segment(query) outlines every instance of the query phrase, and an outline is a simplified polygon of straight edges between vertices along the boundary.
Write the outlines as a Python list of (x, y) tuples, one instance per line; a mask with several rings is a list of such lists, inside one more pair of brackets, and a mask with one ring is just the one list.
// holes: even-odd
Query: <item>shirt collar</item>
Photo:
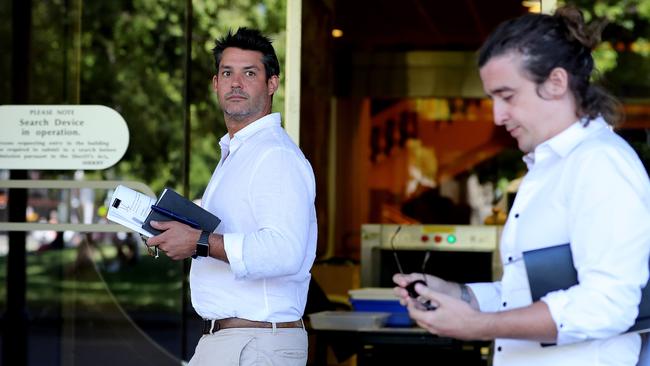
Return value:
[(590, 120), (586, 118), (581, 119), (575, 122), (563, 131), (557, 135), (537, 146), (534, 150), (523, 157), (524, 161), (530, 170), (536, 162), (542, 161), (553, 154), (562, 158), (566, 156), (589, 135), (604, 128), (608, 128), (608, 125), (602, 117), (599, 116), (594, 119)]
[(249, 124), (234, 134), (232, 138), (229, 137), (231, 136), (227, 133), (220, 139), (219, 144), (222, 150), (228, 151), (231, 153), (240, 147), (243, 142), (261, 130), (277, 126), (281, 126), (281, 113), (271, 113)]

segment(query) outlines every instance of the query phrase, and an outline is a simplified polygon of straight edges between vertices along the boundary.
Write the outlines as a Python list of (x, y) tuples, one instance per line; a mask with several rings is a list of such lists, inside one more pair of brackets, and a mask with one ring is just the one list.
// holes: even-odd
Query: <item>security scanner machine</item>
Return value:
[[(500, 262), (497, 249), (501, 226), (365, 224), (361, 229), (361, 289), (350, 291), (352, 308), (361, 317), (347, 320), (345, 326), (335, 326), (318, 330), (319, 338), (331, 346), (338, 359), (342, 360), (352, 354), (357, 354), (357, 365), (406, 365), (424, 363), (435, 365), (488, 365), (491, 342), (482, 341), (470, 342), (435, 336), (414, 324), (410, 319), (406, 310), (392, 294), (392, 276), (396, 273), (426, 272), (450, 280), (460, 282), (487, 282), (500, 277)], [(352, 321), (376, 321), (371, 316), (360, 318), (366, 314), (389, 314), (386, 322), (380, 327), (351, 327)], [(367, 294), (382, 294), (374, 299)], [(323, 350), (321, 346), (319, 359), (323, 359)], [(360, 298), (354, 298), (358, 294), (362, 294)]]
[(501, 230), (501, 226), (471, 225), (407, 225), (385, 224), (364, 224), (361, 230), (361, 287), (393, 287), (392, 276), (401, 270), (405, 273), (418, 272), (426, 272), (445, 279), (463, 283), (470, 282), (487, 282), (500, 278), (501, 266), (498, 254), (498, 240)]

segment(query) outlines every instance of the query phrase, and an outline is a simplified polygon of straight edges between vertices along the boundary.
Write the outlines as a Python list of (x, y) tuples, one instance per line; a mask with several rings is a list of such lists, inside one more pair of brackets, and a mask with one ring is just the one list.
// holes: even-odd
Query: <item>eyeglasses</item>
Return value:
[[(398, 257), (397, 252), (394, 245), (394, 241), (397, 235), (401, 229), (401, 225), (397, 227), (397, 228), (391, 237), (390, 243), (396, 264), (400, 274), (404, 274), (404, 272)], [(421, 272), (423, 279), (422, 281), (427, 288), (428, 286), (427, 280), (425, 272), (426, 266), (431, 254), (431, 250), (427, 250), (424, 257), (421, 268)], [(435, 310), (436, 306), (432, 305), (430, 300), (421, 301), (419, 300), (417, 301), (427, 310)], [(414, 289), (408, 289), (408, 285), (407, 288), (411, 297), (417, 298), (418, 297)], [(413, 285), (420, 281), (418, 280), (410, 283), (409, 285)]]
[(140, 234), (141, 240), (142, 238), (143, 243), (147, 249), (147, 254), (150, 256), (154, 257), (155, 259), (159, 258), (159, 251), (158, 246), (154, 246), (152, 247), (148, 245), (147, 244), (147, 239), (145, 236), (141, 235)]
[[(400, 224), (390, 238), (390, 243), (392, 251), (398, 270), (401, 274), (405, 274), (401, 265), (394, 243), (396, 237), (401, 230), (402, 226)], [(427, 283), (425, 273), (426, 266), (431, 255), (431, 251), (427, 250), (425, 254), (424, 259), (421, 266), (421, 271), (425, 284)]]

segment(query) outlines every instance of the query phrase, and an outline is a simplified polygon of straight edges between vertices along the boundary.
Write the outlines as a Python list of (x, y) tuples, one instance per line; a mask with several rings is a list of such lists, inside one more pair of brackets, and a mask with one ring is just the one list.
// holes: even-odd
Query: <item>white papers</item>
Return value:
[(148, 196), (122, 185), (118, 185), (111, 198), (109, 208), (107, 214), (107, 219), (124, 226), (145, 236), (150, 237), (155, 236), (141, 227), (151, 210), (151, 206), (156, 203), (156, 198)]

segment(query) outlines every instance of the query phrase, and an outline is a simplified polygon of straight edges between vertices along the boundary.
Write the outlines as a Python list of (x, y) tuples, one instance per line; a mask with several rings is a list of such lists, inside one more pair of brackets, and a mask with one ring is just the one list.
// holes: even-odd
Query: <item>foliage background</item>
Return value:
[[(116, 109), (126, 120), (130, 131), (130, 146), (120, 163), (108, 170), (85, 173), (96, 178), (137, 180), (147, 183), (156, 193), (166, 186), (182, 189), (184, 59), (185, 55), (185, 1), (171, 0), (115, 0), (109, 1), (44, 0), (32, 2), (33, 10), (32, 47), (31, 104), (101, 104)], [(282, 67), (285, 61), (285, 22), (286, 2), (282, 0), (193, 0), (190, 100), (191, 134), (190, 195), (193, 199), (201, 194), (220, 157), (218, 140), (225, 132), (223, 118), (211, 88), (214, 64), (211, 52), (215, 39), (241, 26), (259, 28), (273, 40)], [(3, 48), (0, 57), (0, 104), (10, 103), (10, 69), (11, 21), (2, 21), (0, 25), (0, 44)], [(281, 86), (274, 99), (274, 111), (284, 111), (284, 90)], [(11, 1), (0, 4), (0, 19), (10, 20)], [(69, 172), (44, 171), (43, 175), (64, 178), (71, 176)]]
[[(588, 21), (596, 19), (605, 19), (609, 22), (602, 34), (602, 42), (594, 51), (594, 55), (598, 72), (594, 77), (614, 95), (624, 102), (646, 104), (650, 95), (650, 0), (572, 0), (570, 1), (560, 1), (560, 4), (569, 4), (574, 5), (581, 9)], [(650, 173), (650, 130), (620, 130), (619, 132), (632, 146), (639, 155), (646, 168)]]
[[(0, 1), (0, 104), (12, 104), (11, 78), (12, 68), (12, 27), (31, 29), (28, 104), (101, 104), (117, 110), (128, 123), (130, 142), (126, 154), (118, 164), (106, 170), (85, 171), (85, 179), (134, 180), (144, 182), (156, 193), (167, 185), (182, 192), (184, 113), (189, 113), (191, 120), (190, 198), (200, 197), (221, 155), (217, 140), (226, 132), (221, 111), (211, 89), (211, 82), (215, 69), (211, 52), (215, 39), (241, 26), (259, 28), (272, 39), (281, 65), (285, 64), (285, 0), (192, 0), (191, 76), (188, 80), (190, 108), (185, 112), (183, 102), (186, 79), (184, 65), (187, 50), (185, 46), (185, 0), (31, 0), (33, 25), (12, 24), (12, 1)], [(42, 329), (58, 334), (57, 321), (68, 315), (63, 309), (75, 309), (75, 316), (85, 316), (87, 323), (77, 322), (76, 326), (92, 326), (94, 312), (115, 316), (118, 304), (150, 337), (180, 358), (182, 341), (191, 350), (196, 342), (191, 331), (184, 340), (181, 335), (180, 318), (193, 320), (195, 313), (181, 314), (181, 300), (189, 295), (182, 293), (183, 269), (181, 262), (147, 257), (139, 240), (129, 250), (116, 246), (115, 236), (107, 236), (87, 247), (76, 242), (73, 248), (56, 249), (52, 243), (39, 243), (38, 250), (30, 250), (26, 259), (27, 283), (25, 291), (32, 329), (31, 338), (40, 339)], [(60, 190), (31, 191), (30, 198), (47, 194), (50, 198), (47, 210), (56, 209), (58, 201), (74, 202), (78, 192), (65, 193)], [(29, 172), (29, 178), (73, 179), (79, 172), (43, 170)], [(31, 358), (48, 360), (40, 364), (59, 362), (56, 337), (49, 347), (32, 353)], [(282, 84), (274, 99), (274, 111), (284, 111), (284, 89)], [(0, 255), (0, 282), (6, 283), (7, 257), (3, 251)], [(0, 310), (6, 307), (6, 286), (0, 286)], [(6, 237), (0, 232), (0, 247), (6, 247)], [(0, 171), (0, 179), (6, 179), (7, 171)], [(101, 205), (104, 198), (98, 195), (96, 204)], [(125, 259), (120, 254), (123, 249), (130, 255)], [(7, 211), (0, 206), (0, 215)], [(74, 306), (65, 302), (75, 300)]]

